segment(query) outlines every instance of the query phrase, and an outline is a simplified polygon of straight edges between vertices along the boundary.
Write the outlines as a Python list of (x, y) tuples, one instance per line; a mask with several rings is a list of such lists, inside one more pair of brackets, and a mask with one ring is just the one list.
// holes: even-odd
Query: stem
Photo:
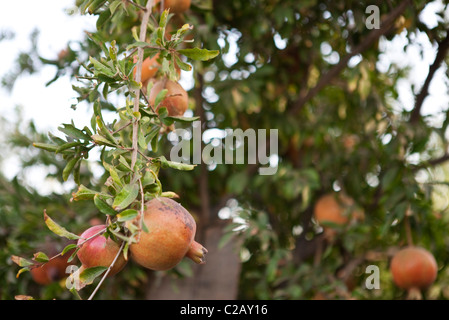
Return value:
[(409, 215), (406, 213), (404, 220), (405, 228), (407, 243), (409, 246), (413, 246), (414, 245), (413, 240), (413, 238), (410, 224)]
[[(132, 148), (133, 148), (131, 160), (131, 167), (133, 171), (137, 160), (138, 150), (138, 135), (139, 121), (135, 118), (133, 122), (132, 141)], [(143, 42), (146, 40), (146, 34), (149, 18), (151, 14), (151, 10), (153, 6), (153, 0), (148, 0), (146, 6), (146, 10), (143, 16), (140, 28), (139, 40)], [(135, 78), (136, 83), (141, 81), (141, 72), (143, 60), (143, 56), (144, 52), (143, 48), (138, 48), (138, 59), (136, 69), (137, 67)], [(138, 113), (139, 109), (140, 93), (140, 89), (135, 89), (134, 92), (135, 96), (134, 101), (133, 111)]]
[(118, 258), (122, 252), (123, 248), (124, 248), (125, 242), (123, 241), (117, 254), (111, 264), (108, 268), (103, 276), (97, 286), (92, 293), (88, 300), (92, 300), (98, 290), (104, 281), (111, 270), (115, 264)]
[(141, 209), (139, 223), (139, 230), (137, 242), (141, 241), (140, 240), (140, 235), (142, 230), (142, 226), (144, 219), (144, 204), (145, 200), (144, 196), (144, 192), (141, 180), (139, 179), (140, 190), (141, 194)]
[(147, 8), (140, 5), (130, 0), (126, 0), (127, 2), (131, 4), (144, 11), (145, 12), (147, 12)]
[(110, 133), (115, 134), (124, 129), (133, 123), (130, 121), (124, 125), (116, 130)]

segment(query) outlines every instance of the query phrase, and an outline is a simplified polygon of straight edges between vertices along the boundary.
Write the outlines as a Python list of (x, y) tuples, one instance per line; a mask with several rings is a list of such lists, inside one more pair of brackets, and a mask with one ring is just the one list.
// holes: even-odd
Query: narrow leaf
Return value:
[(61, 253), (62, 256), (73, 249), (77, 247), (77, 245), (75, 244), (70, 244), (66, 246)]
[(11, 258), (11, 260), (19, 266), (22, 267), (26, 267), (34, 265), (35, 263), (29, 260), (18, 256), (12, 255)]
[(47, 226), (51, 231), (59, 236), (64, 237), (71, 240), (75, 240), (80, 238), (79, 236), (66, 230), (66, 229), (55, 222), (48, 216), (45, 210), (44, 211), (44, 221)]
[(73, 200), (77, 201), (82, 200), (92, 200), (94, 197), (98, 192), (93, 190), (89, 189), (83, 185), (80, 185), (78, 188), (77, 192), (73, 193), (72, 194)]
[(123, 210), (127, 207), (137, 198), (139, 190), (139, 186), (136, 184), (132, 184), (130, 185), (125, 185), (120, 192), (119, 192), (114, 200), (112, 207), (117, 211)]
[(182, 49), (178, 50), (178, 52), (193, 60), (207, 61), (214, 58), (219, 55), (219, 51), (217, 50), (211, 50), (196, 48), (190, 48), (186, 49)]
[(164, 89), (160, 91), (157, 95), (155, 99), (155, 105), (152, 107), (156, 108), (158, 107), (160, 103), (164, 100), (168, 92), (168, 90), (166, 89)]
[(171, 161), (167, 160), (164, 156), (159, 157), (159, 158), (161, 162), (162, 168), (171, 168), (179, 170), (188, 171), (192, 170), (197, 166), (193, 165), (176, 162)]
[(58, 130), (66, 134), (66, 135), (75, 139), (79, 139), (89, 141), (91, 140), (90, 136), (86, 134), (72, 125), (73, 124), (63, 124), (63, 127), (58, 127)]
[(33, 147), (39, 148), (47, 151), (54, 152), (58, 149), (58, 146), (44, 143), (33, 143)]
[(138, 211), (133, 209), (127, 209), (117, 214), (117, 221), (122, 222), (134, 219), (138, 215)]
[(76, 164), (80, 159), (77, 155), (76, 157), (72, 158), (67, 164), (64, 169), (62, 175), (64, 181), (67, 181), (69, 176), (73, 170)]
[(94, 197), (94, 202), (95, 206), (99, 209), (99, 211), (103, 213), (103, 214), (110, 215), (114, 216), (116, 213), (112, 207), (104, 200), (101, 198), (99, 194), (96, 194)]
[(34, 261), (45, 263), (49, 261), (49, 257), (44, 253), (42, 252), (38, 252), (33, 255), (33, 260), (36, 260)]
[(84, 269), (80, 274), (79, 277), (80, 280), (83, 284), (88, 285), (92, 283), (96, 278), (105, 272), (108, 268), (109, 267), (100, 266), (96, 266), (98, 267), (93, 267)]

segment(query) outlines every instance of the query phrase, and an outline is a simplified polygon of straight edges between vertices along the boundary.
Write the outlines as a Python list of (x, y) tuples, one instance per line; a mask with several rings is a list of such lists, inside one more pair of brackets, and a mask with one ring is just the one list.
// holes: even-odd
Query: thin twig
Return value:
[(108, 268), (103, 276), (97, 286), (92, 293), (88, 300), (92, 300), (98, 290), (108, 275), (115, 264), (122, 251), (124, 247), (125, 243), (124, 240), (121, 244), (120, 248), (114, 259), (111, 264)]
[(144, 99), (149, 107), (150, 107), (153, 112), (154, 113), (159, 116), (152, 105), (150, 103), (148, 99), (142, 89), (140, 89), (140, 91), (141, 93), (144, 98)]
[(147, 12), (148, 9), (147, 8), (140, 5), (130, 0), (125, 0), (129, 3), (135, 6), (141, 10), (145, 12)]
[(131, 122), (133, 121), (130, 121), (124, 125), (116, 130), (112, 132), (111, 133), (111, 134), (115, 134), (124, 129), (133, 123)]
[(145, 202), (143, 186), (141, 180), (139, 179), (140, 190), (141, 194), (141, 209), (139, 223), (139, 230), (137, 242), (141, 241), (140, 240), (140, 235), (142, 230), (142, 226), (144, 222), (144, 202)]
[(413, 246), (414, 244), (413, 239), (410, 222), (409, 215), (409, 213), (407, 212), (404, 218), (404, 223), (406, 235), (406, 238), (408, 246)]
[(432, 80), (436, 72), (445, 58), (449, 49), (449, 32), (448, 30), (446, 36), (438, 45), (438, 50), (435, 59), (433, 63), (429, 68), (429, 72), (422, 87), (420, 93), (416, 97), (414, 108), (411, 113), (410, 120), (411, 123), (416, 123), (420, 118), (420, 114), (421, 108), (425, 99), (429, 93), (429, 87)]

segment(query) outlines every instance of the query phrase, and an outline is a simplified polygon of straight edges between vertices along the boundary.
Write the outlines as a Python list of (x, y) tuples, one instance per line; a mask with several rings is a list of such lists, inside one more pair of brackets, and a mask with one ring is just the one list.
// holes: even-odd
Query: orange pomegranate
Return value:
[[(195, 263), (202, 264), (205, 262), (205, 257), (207, 250), (200, 244), (194, 240), (196, 229), (196, 222), (188, 211), (177, 202), (169, 198), (160, 197), (147, 202), (143, 220), (148, 231), (140, 231), (138, 242), (131, 245), (130, 250), (132, 259), (140, 265), (151, 270), (167, 270), (174, 267), (185, 257), (192, 259)], [(139, 224), (139, 217), (130, 223)]]
[(164, 9), (170, 9), (170, 13), (174, 13), (177, 14), (182, 13), (186, 11), (190, 8), (191, 4), (191, 0), (165, 0), (164, 3)]
[[(77, 255), (82, 264), (83, 267), (88, 268), (100, 266), (108, 267), (112, 264), (120, 249), (120, 245), (110, 238), (105, 238), (103, 230), (107, 229), (105, 225), (96, 225), (86, 230), (82, 233), (78, 242), (79, 249)], [(108, 275), (111, 276), (121, 271), (127, 262), (122, 253), (121, 253)]]
[(408, 290), (415, 289), (425, 289), (431, 285), (435, 280), (437, 276), (437, 264), (435, 258), (430, 252), (423, 248), (411, 246), (398, 251), (391, 260), (390, 268), (393, 278), (394, 283), (400, 288)]
[(155, 82), (149, 94), (149, 101), (152, 106), (154, 106), (157, 95), (164, 89), (167, 89), (167, 93), (165, 99), (158, 105), (157, 109), (162, 107), (166, 107), (169, 115), (172, 116), (182, 116), (188, 108), (188, 93), (184, 90), (180, 84), (174, 81), (164, 78)]
[(353, 199), (341, 193), (336, 194), (330, 193), (323, 196), (319, 199), (315, 205), (314, 210), (314, 216), (318, 223), (332, 223), (338, 225), (344, 225), (348, 223), (351, 219), (363, 219), (363, 213), (354, 209), (355, 203)]
[[(147, 81), (149, 79), (154, 77), (159, 69), (160, 66), (157, 60), (159, 56), (159, 53), (158, 53), (152, 57), (147, 57), (147, 58), (143, 60), (142, 64), (141, 75), (141, 82), (143, 83)], [(133, 72), (133, 76), (135, 79), (136, 73), (136, 68), (134, 68)], [(138, 62), (137, 61), (137, 56), (138, 55), (134, 56), (134, 63)]]

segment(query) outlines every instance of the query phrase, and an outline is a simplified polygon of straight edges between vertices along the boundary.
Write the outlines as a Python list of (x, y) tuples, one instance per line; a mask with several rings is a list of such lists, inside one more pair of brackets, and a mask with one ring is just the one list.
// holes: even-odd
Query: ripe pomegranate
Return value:
[[(159, 53), (158, 53), (152, 57), (147, 57), (147, 58), (143, 60), (142, 64), (141, 75), (141, 82), (143, 83), (147, 81), (148, 79), (153, 78), (156, 74), (160, 66), (157, 60), (159, 56)], [(133, 73), (133, 77), (135, 78), (137, 70), (134, 67)], [(138, 62), (137, 61), (137, 56), (138, 55), (134, 56), (134, 63)]]
[(177, 14), (182, 13), (186, 11), (190, 8), (191, 4), (191, 0), (165, 0), (164, 3), (164, 9), (170, 9), (170, 13), (174, 13)]
[(34, 281), (39, 284), (43, 285), (47, 285), (55, 281), (61, 280), (67, 276), (66, 269), (69, 264), (67, 261), (72, 253), (68, 252), (63, 256), (59, 256), (50, 260), (46, 263), (41, 266), (31, 269), (30, 272)]
[(437, 274), (437, 264), (435, 258), (430, 252), (423, 248), (411, 246), (398, 251), (391, 260), (390, 268), (393, 278), (394, 283), (399, 287), (406, 290), (417, 289), (425, 289), (431, 285), (435, 281)]
[(156, 98), (159, 92), (164, 89), (167, 89), (168, 91), (164, 100), (158, 105), (158, 109), (161, 107), (166, 107), (169, 115), (172, 116), (179, 116), (183, 115), (188, 108), (188, 96), (186, 91), (182, 87), (179, 83), (164, 78), (155, 82), (149, 94), (149, 101), (152, 106), (154, 106)]
[(323, 196), (319, 199), (315, 205), (314, 210), (314, 216), (318, 223), (333, 223), (337, 225), (345, 225), (352, 219), (358, 220), (363, 218), (363, 212), (355, 210), (354, 206), (355, 204), (354, 200), (347, 196), (340, 193), (336, 194), (331, 193)]
[[(131, 258), (143, 267), (153, 270), (167, 270), (173, 268), (185, 257), (192, 259), (195, 263), (202, 264), (205, 262), (205, 255), (207, 251), (203, 246), (194, 240), (196, 229), (196, 225), (195, 221), (189, 212), (177, 202), (169, 198), (160, 197), (147, 202), (144, 214), (143, 221), (149, 232), (141, 231), (138, 242), (130, 246)], [(139, 224), (139, 217), (130, 223)]]
[[(106, 225), (96, 225), (86, 230), (82, 233), (78, 242), (80, 248), (76, 254), (84, 267), (87, 268), (100, 266), (109, 267), (112, 263), (120, 249), (120, 245), (110, 238), (107, 238), (101, 233), (94, 237), (86, 241), (84, 241), (105, 229)], [(122, 252), (107, 276), (111, 276), (121, 271), (127, 262)]]

